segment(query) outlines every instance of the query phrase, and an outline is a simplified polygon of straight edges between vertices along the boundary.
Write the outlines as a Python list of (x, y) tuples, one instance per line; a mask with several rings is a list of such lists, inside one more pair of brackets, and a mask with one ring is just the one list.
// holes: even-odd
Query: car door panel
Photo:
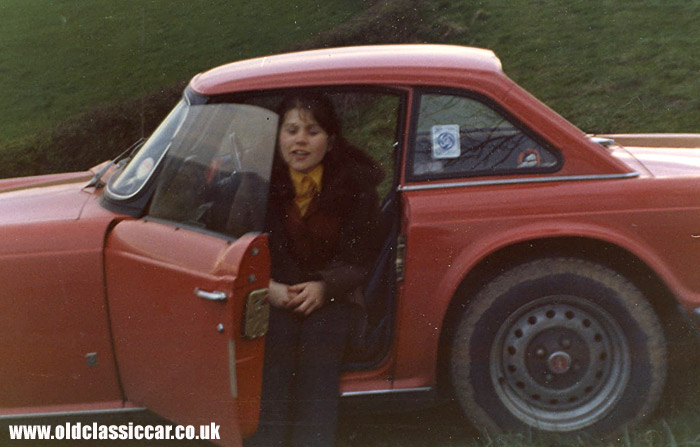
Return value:
[(249, 339), (243, 337), (245, 299), (250, 295), (262, 297), (269, 281), (269, 258), (265, 235), (248, 235), (232, 240), (158, 221), (121, 221), (108, 236), (105, 254), (107, 287), (117, 360), (126, 399), (182, 425), (221, 425), (222, 445), (240, 445), (241, 436), (253, 432), (257, 419), (263, 350), (263, 338)]

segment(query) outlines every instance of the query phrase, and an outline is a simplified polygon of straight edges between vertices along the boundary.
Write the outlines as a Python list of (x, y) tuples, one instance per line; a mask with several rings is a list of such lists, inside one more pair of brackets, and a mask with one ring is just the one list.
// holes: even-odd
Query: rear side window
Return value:
[(410, 176), (418, 180), (424, 179), (548, 172), (558, 169), (560, 157), (557, 151), (536, 139), (501, 113), (484, 102), (469, 97), (446, 94), (422, 94), (420, 102), (409, 164)]

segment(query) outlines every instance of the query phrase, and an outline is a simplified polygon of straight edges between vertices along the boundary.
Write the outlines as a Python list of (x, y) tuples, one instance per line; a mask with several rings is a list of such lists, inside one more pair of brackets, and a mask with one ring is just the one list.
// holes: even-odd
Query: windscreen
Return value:
[(148, 182), (149, 178), (154, 177), (155, 189), (148, 212), (148, 216), (217, 232), (236, 237), (251, 231), (262, 231), (264, 222), (270, 175), (276, 140), (278, 116), (268, 109), (252, 105), (225, 103), (220, 104), (190, 105), (182, 102), (169, 116), (109, 187), (113, 196), (127, 197), (135, 194)]

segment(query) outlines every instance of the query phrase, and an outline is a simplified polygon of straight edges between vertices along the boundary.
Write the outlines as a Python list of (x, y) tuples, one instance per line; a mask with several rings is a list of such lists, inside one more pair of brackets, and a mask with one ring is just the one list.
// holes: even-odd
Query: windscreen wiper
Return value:
[(96, 187), (94, 188), (100, 188), (104, 186), (104, 184), (101, 180), (102, 177), (107, 171), (109, 169), (117, 164), (125, 158), (131, 158), (132, 154), (142, 146), (146, 139), (142, 137), (111, 161), (95, 174), (88, 184), (84, 188)]

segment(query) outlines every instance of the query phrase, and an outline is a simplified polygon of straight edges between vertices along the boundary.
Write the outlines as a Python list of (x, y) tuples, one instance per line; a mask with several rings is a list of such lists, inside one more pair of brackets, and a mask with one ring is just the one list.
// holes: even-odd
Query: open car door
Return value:
[(201, 427), (220, 426), (221, 445), (240, 446), (241, 436), (254, 431), (257, 418), (262, 369), (263, 339), (267, 318), (264, 302), (269, 276), (269, 261), (265, 235), (244, 237), (232, 243), (154, 222), (125, 221), (116, 226), (109, 239), (107, 278), (116, 354), (123, 387), (127, 399), (181, 425), (193, 425), (198, 436)]
[(107, 237), (105, 252), (106, 284), (117, 362), (125, 397), (131, 403), (142, 406), (180, 425), (192, 427), (189, 434), (220, 435), (213, 443), (236, 447), (256, 428), (262, 377), (262, 359), (268, 312), (266, 300), (270, 266), (266, 235), (260, 233), (265, 214), (277, 119), (273, 113), (261, 108), (231, 104), (220, 104), (215, 106), (186, 106), (186, 112), (180, 112), (167, 138), (160, 137), (166, 148), (157, 163), (148, 142), (120, 174), (113, 187), (118, 193), (120, 184), (129, 185), (131, 175), (145, 177), (150, 170), (154, 171), (146, 216), (141, 219), (126, 219), (116, 224)]

